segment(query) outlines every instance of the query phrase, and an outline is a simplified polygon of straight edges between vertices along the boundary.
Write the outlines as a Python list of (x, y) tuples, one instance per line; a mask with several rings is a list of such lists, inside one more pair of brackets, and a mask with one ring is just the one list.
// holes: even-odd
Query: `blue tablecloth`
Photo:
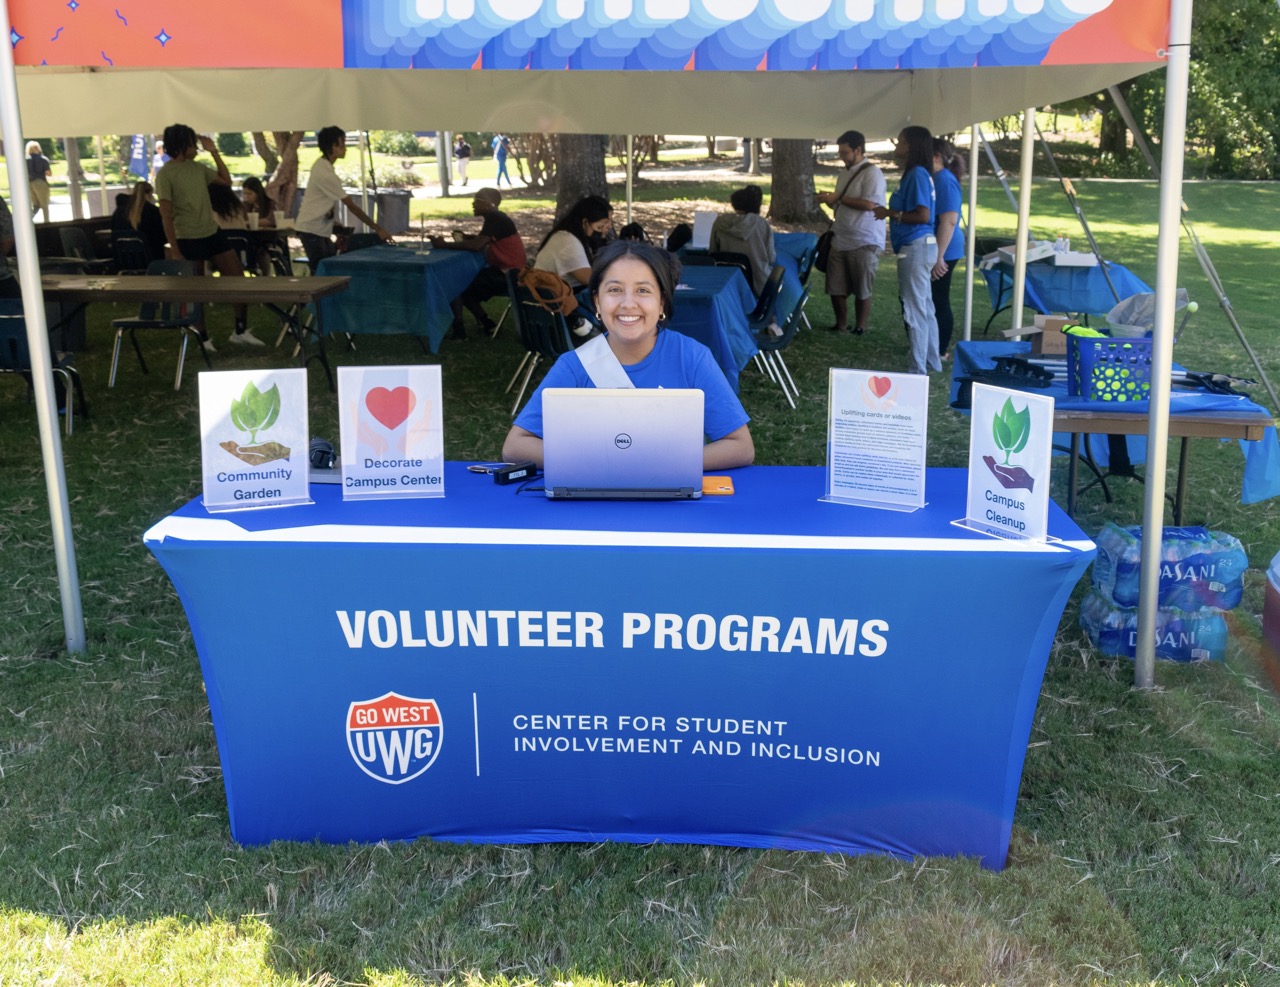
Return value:
[(675, 294), (675, 310), (668, 327), (701, 342), (709, 348), (736, 392), (740, 371), (759, 349), (748, 325), (748, 317), (756, 301), (740, 268), (727, 266), (689, 266), (683, 268), (681, 283)]
[(433, 250), (423, 253), (385, 244), (325, 259), (320, 263), (317, 274), (351, 276), (349, 290), (320, 301), (320, 324), (325, 335), (340, 332), (355, 334), (407, 333), (427, 337), (431, 352), (437, 353), (453, 319), (449, 303), (463, 292), (485, 263), (482, 253), (456, 250)]
[[(1050, 261), (1036, 261), (1027, 265), (1024, 304), (1042, 314), (1067, 313), (1086, 315), (1105, 315), (1118, 301), (1106, 282), (1108, 273), (1120, 300), (1141, 293), (1148, 293), (1153, 290), (1121, 264), (1109, 262), (1106, 275), (1101, 267), (1057, 267)], [(1013, 270), (1011, 266), (1001, 263), (992, 268), (980, 270), (987, 286), (994, 316), (1012, 304)]]
[(734, 471), (735, 495), (683, 502), (553, 502), (447, 463), (443, 499), (343, 502), (339, 487), (312, 485), (313, 505), (210, 516), (196, 499), (148, 531), (145, 542), (167, 571), (186, 609), (206, 684), (233, 836), (242, 843), (414, 839), (511, 843), (566, 841), (682, 842), (898, 855), (973, 855), (990, 869), (1004, 866), (1027, 743), (1046, 661), (1068, 595), (1094, 554), (1093, 544), (1052, 504), (1049, 532), (1065, 542), (1036, 545), (988, 538), (950, 523), (964, 514), (966, 470), (928, 470), (928, 507), (909, 515), (822, 503), (824, 469), (757, 466)]
[[(1030, 356), (1030, 342), (999, 341), (959, 341), (955, 347), (955, 362), (949, 401), (955, 402), (958, 390), (957, 378), (970, 374), (973, 370), (990, 369), (998, 356)], [(1235, 414), (1255, 414), (1269, 426), (1272, 419), (1270, 411), (1242, 395), (1221, 395), (1199, 390), (1175, 390), (1170, 395), (1170, 415), (1220, 411)], [(1245, 485), (1260, 492), (1244, 502), (1250, 502), (1280, 493), (1274, 489), (1276, 477), (1267, 478), (1277, 440), (1273, 429), (1262, 441), (1240, 442), (1246, 460)], [(1145, 418), (1149, 413), (1149, 401), (1101, 404), (1069, 395), (1065, 377), (1056, 377), (1048, 389), (1031, 389), (1031, 393), (1042, 394), (1054, 398), (1056, 408), (1097, 411), (1101, 408), (1108, 413), (1131, 413)], [(1084, 435), (1091, 454), (1099, 465), (1106, 466), (1109, 461), (1107, 435)], [(1127, 445), (1130, 463), (1144, 463), (1147, 441), (1143, 436), (1127, 436)], [(1055, 445), (1069, 445), (1069, 435), (1056, 435)]]

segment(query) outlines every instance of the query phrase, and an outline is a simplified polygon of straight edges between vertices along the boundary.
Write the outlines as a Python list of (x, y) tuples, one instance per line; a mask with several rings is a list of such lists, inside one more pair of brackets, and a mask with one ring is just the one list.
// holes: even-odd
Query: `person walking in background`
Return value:
[[(214, 217), (209, 192), (210, 185), (231, 186), (230, 174), (212, 138), (197, 135), (190, 126), (174, 124), (165, 128), (163, 140), (171, 158), (159, 171), (156, 181), (156, 192), (171, 259), (196, 261), (201, 266), (208, 261), (218, 273), (228, 277), (243, 277), (243, 269), (235, 251)], [(230, 341), (240, 345), (261, 346), (266, 345), (247, 329), (247, 305), (235, 305), (234, 309), (235, 331)], [(217, 170), (194, 160), (202, 148), (212, 155)], [(202, 346), (209, 352), (215, 352), (213, 344), (201, 327)]]
[(961, 180), (968, 174), (963, 159), (949, 140), (942, 138), (933, 138), (933, 177), (936, 201), (935, 235), (937, 242), (938, 259), (931, 273), (931, 291), (938, 328), (940, 359), (947, 360), (954, 326), (954, 317), (949, 297), (953, 272), (965, 251), (965, 236), (963, 228)]
[(833, 208), (833, 238), (826, 271), (826, 290), (831, 299), (835, 320), (830, 330), (836, 332), (848, 332), (848, 295), (854, 295), (855, 321), (853, 332), (860, 335), (866, 331), (872, 303), (873, 287), (885, 241), (885, 224), (876, 209), (882, 209), (886, 201), (886, 182), (883, 172), (865, 157), (865, 139), (862, 133), (851, 129), (838, 137), (838, 156), (845, 166), (845, 173), (839, 178), (834, 192), (817, 194), (818, 201)]
[(500, 187), (503, 178), (505, 177), (509, 187), (513, 185), (512, 181), (507, 169), (507, 163), (511, 148), (509, 140), (504, 134), (498, 133), (493, 137), (492, 145), (497, 166), (497, 176), (494, 183)]
[(471, 144), (467, 143), (462, 133), (455, 136), (453, 151), (459, 185), (467, 186), (467, 170), (472, 152)]
[(898, 257), (899, 295), (910, 345), (909, 372), (919, 374), (942, 370), (938, 349), (938, 329), (930, 287), (932, 270), (937, 262), (937, 242), (934, 234), (935, 196), (932, 177), (933, 141), (928, 128), (910, 125), (901, 131), (895, 145), (894, 157), (904, 171), (900, 184), (890, 198), (888, 208), (876, 207), (877, 218), (889, 217), (891, 246)]
[(712, 253), (727, 252), (742, 254), (748, 258), (752, 270), (750, 281), (753, 292), (759, 296), (773, 268), (776, 259), (773, 232), (767, 220), (760, 215), (763, 196), (759, 186), (749, 185), (732, 191), (729, 199), (734, 212), (720, 214), (713, 223), (710, 234), (709, 248)]
[(27, 156), (26, 161), (30, 190), (32, 214), (33, 218), (43, 210), (45, 223), (51, 220), (49, 208), (51, 194), (48, 179), (51, 173), (50, 159), (43, 155), (41, 145), (35, 141), (29, 141), (25, 148)]
[(151, 176), (153, 181), (161, 168), (170, 160), (170, 156), (166, 153), (164, 144), (162, 140), (156, 140), (154, 147), (154, 151), (151, 164)]
[(378, 235), (382, 241), (389, 241), (392, 235), (362, 210), (344, 188), (336, 172), (334, 163), (346, 155), (346, 133), (338, 126), (329, 126), (317, 131), (317, 143), (322, 155), (312, 168), (295, 224), (295, 232), (302, 244), (312, 273), (316, 273), (321, 260), (336, 254), (336, 246), (332, 238), (336, 207), (339, 202), (343, 203), (348, 211)]

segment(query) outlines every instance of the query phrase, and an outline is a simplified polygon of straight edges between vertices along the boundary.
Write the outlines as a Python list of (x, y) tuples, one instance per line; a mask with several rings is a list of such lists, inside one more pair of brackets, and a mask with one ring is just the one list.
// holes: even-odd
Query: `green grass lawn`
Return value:
[[(1280, 712), (1258, 644), (1264, 567), (1280, 546), (1280, 501), (1240, 506), (1241, 455), (1233, 443), (1194, 443), (1187, 519), (1240, 536), (1252, 560), (1244, 605), (1232, 615), (1230, 656), (1222, 665), (1158, 667), (1155, 692), (1133, 691), (1131, 666), (1094, 655), (1069, 609), (1057, 638), (1032, 733), (1007, 870), (990, 874), (969, 860), (860, 857), (690, 846), (583, 844), (501, 847), (419, 842), (342, 847), (283, 843), (249, 850), (233, 844), (208, 708), (186, 619), (168, 580), (140, 543), (143, 530), (201, 490), (194, 366), (181, 393), (168, 385), (176, 345), (145, 339), (152, 374), (144, 377), (126, 352), (118, 388), (106, 389), (111, 309), (90, 311), (90, 350), (78, 356), (93, 412), (63, 444), (88, 635), (85, 655), (64, 653), (44, 480), (32, 409), (17, 381), (0, 379), (0, 557), (3, 567), (0, 656), (0, 984), (232, 984), (511, 985), (814, 984), (1280, 984), (1280, 761)], [(906, 369), (891, 259), (884, 260), (867, 337), (804, 333), (786, 355), (803, 393), (796, 411), (751, 367), (741, 380), (761, 463), (823, 464), (828, 367)], [(1280, 187), (1223, 183), (1187, 186), (1191, 214), (1268, 373), (1280, 379), (1280, 354), (1269, 319), (1280, 226)], [(359, 337), (356, 354), (329, 347), (336, 364), (440, 362), (445, 382), (447, 456), (456, 459), (496, 457), (512, 411), (503, 390), (522, 352), (509, 332), (447, 344), (437, 359), (406, 337)], [(1105, 254), (1154, 279), (1156, 190), (1151, 183), (1078, 182), (1081, 200)], [(1185, 248), (1182, 279), (1202, 305), (1174, 354), (1179, 363), (1251, 376), (1253, 371)], [(947, 408), (943, 375), (932, 380), (929, 465), (962, 466), (967, 456), (968, 420)], [(1110, 506), (1095, 492), (1083, 497), (1077, 520), (1091, 534), (1106, 521), (1139, 522), (1142, 485), (1122, 481)], [(640, 221), (725, 198), (725, 188), (669, 186), (663, 200), (638, 204)], [(1069, 206), (1046, 182), (1034, 192), (1037, 231), (1071, 230)], [(313, 368), (309, 409), (313, 434), (336, 436), (336, 403)], [(1003, 192), (984, 182), (979, 227), (1013, 228)], [(286, 365), (284, 350), (245, 355), (222, 345), (217, 369)], [(817, 328), (831, 323), (818, 275), (809, 316)], [(227, 312), (212, 315), (218, 343), (231, 331)], [(263, 338), (275, 338), (271, 317), (250, 316)], [(991, 310), (982, 291), (974, 311), (980, 327)]]

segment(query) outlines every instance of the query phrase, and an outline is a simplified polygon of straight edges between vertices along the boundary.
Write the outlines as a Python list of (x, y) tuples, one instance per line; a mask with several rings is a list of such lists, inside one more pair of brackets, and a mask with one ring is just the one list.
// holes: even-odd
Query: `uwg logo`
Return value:
[(353, 758), (362, 771), (376, 780), (390, 784), (400, 784), (414, 779), (430, 768), (439, 753), (443, 731), (442, 717), (434, 699), (415, 699), (390, 692), (375, 699), (352, 703), (347, 714), (346, 731), (348, 747)]

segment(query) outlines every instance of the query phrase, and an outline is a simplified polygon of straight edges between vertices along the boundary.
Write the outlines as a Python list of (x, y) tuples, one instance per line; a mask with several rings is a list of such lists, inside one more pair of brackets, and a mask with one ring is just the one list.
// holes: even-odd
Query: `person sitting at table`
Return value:
[(228, 185), (210, 185), (209, 196), (214, 218), (220, 228), (226, 230), (246, 230), (248, 226), (246, 211), (243, 204), (233, 188)]
[[(230, 187), (231, 181), (228, 169), (211, 137), (197, 135), (190, 126), (174, 123), (164, 129), (163, 141), (170, 158), (156, 176), (156, 190), (167, 241), (167, 254), (170, 259), (195, 261), (200, 267), (207, 261), (224, 277), (240, 277), (244, 274), (239, 258), (214, 218), (208, 190), (213, 183)], [(247, 305), (235, 305), (234, 310), (235, 328), (231, 341), (238, 344), (257, 346), (266, 345), (247, 330)], [(202, 148), (213, 156), (216, 170), (194, 160)], [(214, 351), (212, 342), (201, 328), (202, 344), (208, 353)]]
[(734, 212), (722, 214), (715, 219), (711, 229), (709, 246), (710, 252), (731, 252), (745, 255), (750, 261), (752, 291), (759, 296), (775, 264), (776, 255), (772, 230), (767, 220), (760, 215), (763, 197), (761, 189), (755, 185), (749, 185), (731, 192), (730, 202)]
[(663, 329), (674, 309), (675, 287), (679, 280), (680, 262), (661, 247), (641, 242), (619, 240), (603, 249), (593, 265), (589, 281), (590, 295), (606, 332), (560, 356), (517, 417), (504, 442), (502, 456), (507, 461), (543, 463), (542, 392), (549, 387), (596, 387), (588, 367), (601, 360), (616, 362), (635, 387), (700, 388), (704, 394), (704, 427), (708, 441), (704, 447), (703, 464), (706, 471), (748, 466), (754, 459), (754, 447), (748, 424), (750, 419), (709, 350), (702, 344), (678, 332)]
[(527, 256), (524, 244), (513, 221), (499, 209), (502, 199), (500, 191), (492, 186), (477, 190), (472, 202), (473, 214), (483, 220), (480, 230), (470, 237), (455, 231), (455, 239), (449, 240), (439, 236), (429, 237), (434, 248), (480, 252), (484, 254), (486, 264), (459, 297), (451, 302), (453, 312), (452, 339), (465, 339), (465, 331), (462, 318), (462, 307), (471, 312), (482, 331), (491, 332), (496, 325), (483, 308), (482, 303), (492, 297), (506, 294), (507, 286), (505, 271), (518, 270), (526, 266)]
[(568, 282), (575, 291), (587, 286), (591, 276), (591, 262), (596, 252), (605, 244), (607, 236), (612, 227), (612, 206), (602, 196), (590, 195), (580, 200), (556, 223), (539, 245), (533, 265), (536, 269), (553, 272)]
[[(113, 237), (124, 235), (130, 236), (137, 235), (144, 241), (150, 259), (159, 259), (165, 257), (166, 236), (160, 211), (154, 201), (154, 188), (149, 182), (140, 181), (135, 184), (131, 194), (118, 197), (118, 208), (112, 215), (111, 229)], [(119, 203), (120, 198), (124, 199), (123, 205)]]
[(346, 133), (338, 126), (329, 126), (317, 131), (317, 141), (322, 157), (313, 165), (295, 223), (295, 232), (302, 244), (312, 273), (316, 273), (321, 260), (336, 255), (337, 249), (332, 237), (336, 207), (340, 201), (349, 212), (367, 226), (383, 241), (389, 241), (392, 235), (365, 213), (345, 190), (333, 164), (346, 155)]
[(637, 222), (632, 222), (621, 227), (618, 233), (619, 240), (631, 240), (643, 242), (649, 242), (649, 237), (641, 224)]
[[(275, 203), (268, 194), (261, 180), (256, 177), (251, 176), (243, 180), (241, 188), (241, 197), (247, 217), (257, 216), (257, 229), (275, 229)], [(288, 247), (279, 237), (266, 237), (260, 236), (253, 239), (256, 249), (256, 261), (260, 272), (265, 276), (270, 276), (274, 271), (271, 259), (273, 252), (281, 256)], [(285, 265), (280, 270), (287, 271), (289, 266)]]

